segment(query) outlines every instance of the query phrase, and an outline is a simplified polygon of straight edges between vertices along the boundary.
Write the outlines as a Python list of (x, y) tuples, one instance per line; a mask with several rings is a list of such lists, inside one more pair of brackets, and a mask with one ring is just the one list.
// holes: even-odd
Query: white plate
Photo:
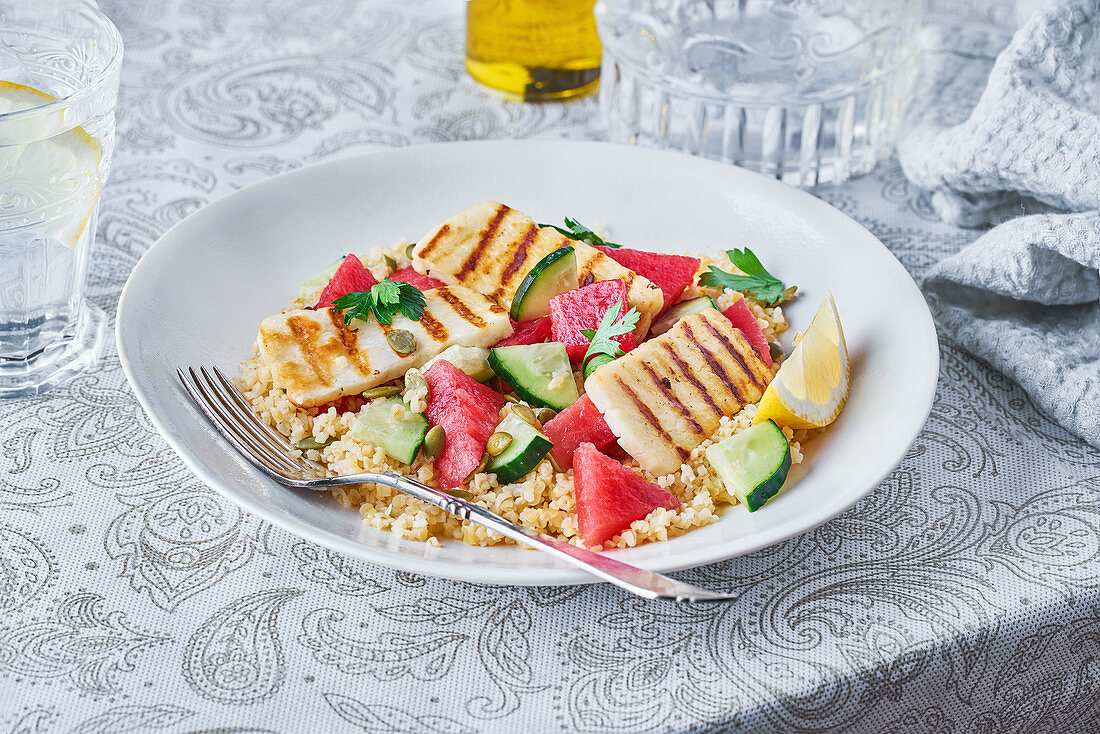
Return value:
[(699, 254), (748, 245), (781, 280), (798, 285), (801, 296), (787, 311), (793, 327), (784, 342), (805, 326), (828, 289), (834, 294), (852, 360), (851, 397), (839, 420), (808, 446), (805, 460), (782, 494), (752, 515), (740, 507), (724, 509), (720, 521), (666, 542), (613, 552), (625, 561), (662, 572), (704, 565), (762, 548), (817, 527), (863, 498), (895, 467), (916, 437), (930, 409), (938, 374), (938, 347), (933, 323), (920, 291), (899, 263), (874, 236), (843, 214), (810, 195), (749, 171), (675, 153), (606, 144), (520, 141), (448, 144), (389, 150), (309, 166), (243, 189), (200, 210), (161, 237), (135, 267), (118, 303), (117, 340), (121, 363), (136, 395), (160, 433), (201, 480), (247, 510), (301, 537), (349, 555), (409, 571), (481, 583), (554, 584), (585, 582), (591, 578), (542, 554), (509, 546), (482, 548), (449, 541), (436, 548), (369, 527), (325, 494), (288, 490), (270, 481), (237, 456), (186, 400), (173, 375), (177, 366), (215, 364), (232, 373), (248, 354), (261, 319), (280, 310), (303, 280), (346, 252), (418, 237), (463, 208), (486, 199), (500, 200), (544, 222), (558, 222), (566, 215), (610, 227), (615, 240), (642, 249)]

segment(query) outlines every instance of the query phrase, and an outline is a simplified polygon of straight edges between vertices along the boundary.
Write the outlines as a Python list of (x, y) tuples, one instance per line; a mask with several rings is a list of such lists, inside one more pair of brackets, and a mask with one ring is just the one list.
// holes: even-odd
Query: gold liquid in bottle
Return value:
[(565, 99), (585, 94), (595, 89), (598, 83), (602, 50), (597, 33), (593, 12), (595, 0), (467, 0), (466, 69), (475, 80), (514, 101), (544, 101)]

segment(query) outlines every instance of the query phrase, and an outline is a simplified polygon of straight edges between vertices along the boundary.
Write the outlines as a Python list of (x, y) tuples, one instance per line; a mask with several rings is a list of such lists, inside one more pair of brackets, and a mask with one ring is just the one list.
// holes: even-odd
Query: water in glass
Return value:
[(85, 300), (85, 277), (95, 233), (99, 196), (109, 168), (114, 132), (114, 110), (122, 48), (116, 29), (90, 3), (62, 0), (48, 3), (24, 0), (0, 3), (0, 398), (37, 395), (93, 364), (105, 332), (106, 318), (102, 310)]

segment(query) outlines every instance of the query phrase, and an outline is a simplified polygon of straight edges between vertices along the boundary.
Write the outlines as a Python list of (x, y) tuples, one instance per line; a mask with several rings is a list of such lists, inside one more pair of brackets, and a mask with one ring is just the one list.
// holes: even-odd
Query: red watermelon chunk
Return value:
[(593, 443), (597, 449), (602, 450), (615, 442), (616, 437), (607, 424), (602, 414), (587, 395), (582, 395), (580, 399), (548, 421), (544, 426), (544, 432), (553, 444), (552, 455), (563, 468), (573, 467), (574, 452), (581, 443)]
[(773, 365), (769, 345), (755, 317), (744, 298), (740, 298), (723, 312), (733, 325), (742, 332), (765, 364), (770, 369)]
[[(564, 344), (570, 359), (578, 363), (590, 347), (590, 340), (581, 333), (582, 329), (597, 329), (607, 309), (617, 302), (622, 304), (620, 314), (627, 312), (627, 286), (622, 280), (614, 279), (593, 283), (584, 287), (565, 292), (549, 300), (552, 339)], [(635, 347), (635, 335), (631, 332), (614, 338), (626, 353)]]
[(320, 309), (332, 305), (335, 300), (349, 293), (368, 291), (378, 282), (372, 273), (365, 267), (357, 256), (349, 253), (345, 258), (323, 290), (314, 309)]
[(700, 266), (700, 259), (688, 256), (649, 252), (625, 248), (615, 248), (598, 245), (599, 249), (620, 264), (659, 286), (664, 294), (663, 310), (677, 302), (687, 287), (691, 285)]
[(415, 269), (410, 266), (398, 270), (388, 276), (388, 280), (403, 282), (411, 285), (422, 291), (426, 291), (446, 285), (443, 281), (418, 273)]
[(599, 452), (592, 443), (581, 443), (573, 457), (576, 508), (581, 539), (588, 546), (600, 545), (626, 530), (632, 522), (643, 519), (653, 510), (659, 507), (675, 510), (681, 505), (674, 495), (655, 484), (645, 480), (633, 470)]
[(429, 397), (425, 414), (432, 426), (442, 426), (446, 436), (444, 452), (435, 461), (435, 469), (441, 485), (447, 489), (460, 486), (481, 461), (488, 440), (499, 421), (499, 412), (504, 403), (503, 397), (492, 389), (477, 382), (445, 360), (439, 360), (424, 374), (429, 386)]
[(514, 330), (512, 334), (495, 345), (499, 347), (506, 346), (537, 344), (547, 340), (551, 334), (551, 318), (547, 316), (513, 324)]

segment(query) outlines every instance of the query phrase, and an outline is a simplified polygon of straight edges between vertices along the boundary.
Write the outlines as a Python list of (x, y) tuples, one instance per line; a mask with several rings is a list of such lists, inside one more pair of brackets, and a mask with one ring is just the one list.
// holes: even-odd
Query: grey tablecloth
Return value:
[[(474, 586), (399, 573), (340, 557), (255, 520), (200, 485), (157, 437), (131, 396), (112, 351), (94, 371), (43, 399), (0, 407), (0, 732), (533, 732), (854, 731), (899, 734), (1095, 732), (1100, 701), (1100, 453), (1045, 419), (1013, 383), (946, 342), (938, 394), (926, 429), (893, 475), (853, 510), (822, 528), (760, 553), (686, 574), (692, 581), (745, 592), (734, 605), (686, 610), (641, 602), (607, 586), (516, 589)], [(469, 138), (602, 136), (593, 100), (562, 106), (509, 106), (485, 95), (463, 76), (461, 5), (450, 1), (149, 2), (103, 3), (127, 39), (114, 174), (106, 190), (91, 278), (94, 299), (111, 312), (128, 271), (160, 233), (197, 208), (239, 187), (316, 160), (388, 146)], [(857, 182), (817, 192), (874, 231), (915, 275), (977, 236), (941, 223), (892, 162)]]

